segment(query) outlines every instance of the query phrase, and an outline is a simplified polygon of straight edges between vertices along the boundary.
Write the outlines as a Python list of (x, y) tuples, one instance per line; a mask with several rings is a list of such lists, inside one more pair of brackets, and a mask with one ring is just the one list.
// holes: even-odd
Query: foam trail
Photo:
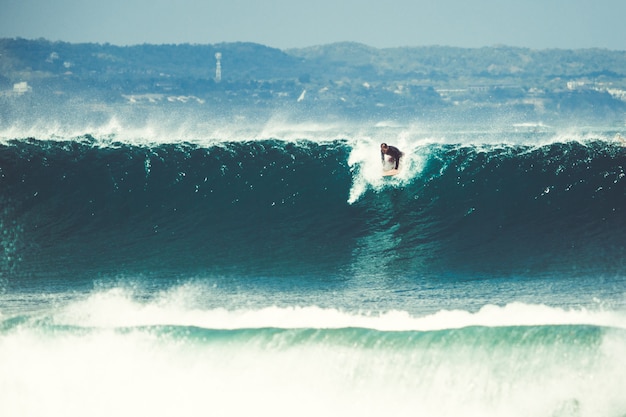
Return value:
[(439, 417), (458, 415), (495, 416), (567, 416), (622, 415), (626, 405), (621, 387), (626, 383), (624, 352), (626, 344), (623, 315), (598, 311), (569, 310), (517, 303), (502, 307), (488, 306), (478, 312), (444, 311), (418, 318), (401, 312), (367, 315), (313, 307), (236, 310), (189, 308), (196, 303), (189, 288), (178, 288), (150, 301), (139, 301), (120, 289), (105, 291), (34, 316), (27, 320), (4, 319), (0, 324), (0, 414), (15, 416), (64, 415), (129, 416), (146, 413), (155, 417), (181, 413), (192, 416), (213, 413), (226, 416), (260, 413), (280, 416), (355, 415), (372, 416), (387, 413), (399, 416), (421, 414)]
[(499, 327), (553, 325), (557, 326), (574, 325), (588, 325), (626, 329), (626, 315), (622, 312), (611, 310), (569, 309), (515, 302), (504, 306), (486, 305), (476, 312), (457, 310), (441, 310), (435, 313), (420, 316), (397, 310), (373, 313), (344, 311), (334, 308), (323, 308), (315, 306), (263, 307), (248, 309), (236, 307), (232, 309), (201, 307), (200, 298), (207, 297), (207, 290), (193, 285), (185, 285), (165, 292), (155, 300), (147, 303), (137, 301), (132, 292), (116, 289), (95, 293), (82, 301), (78, 300), (55, 312), (52, 319), (58, 325), (110, 328), (129, 326), (144, 326), (165, 325), (190, 326), (213, 329), (290, 328), (315, 328), (320, 329), (365, 328), (383, 331), (433, 331), (476, 326)]

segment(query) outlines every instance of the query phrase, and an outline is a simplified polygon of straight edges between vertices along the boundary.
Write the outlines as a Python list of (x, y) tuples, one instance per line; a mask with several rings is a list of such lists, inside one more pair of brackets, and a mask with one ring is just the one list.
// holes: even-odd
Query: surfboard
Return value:
[(399, 170), (397, 169), (393, 169), (389, 170), (383, 171), (382, 176), (393, 176), (399, 173)]

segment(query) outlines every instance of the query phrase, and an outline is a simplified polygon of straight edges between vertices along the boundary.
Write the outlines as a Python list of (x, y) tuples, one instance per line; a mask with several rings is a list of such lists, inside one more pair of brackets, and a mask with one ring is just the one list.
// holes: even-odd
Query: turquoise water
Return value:
[[(12, 133), (0, 146), (0, 414), (13, 416), (76, 415), (250, 415), (601, 416), (626, 416), (626, 369), (625, 180), (626, 152), (612, 131), (564, 133), (504, 130), (500, 132), (403, 133), (335, 135), (325, 133), (184, 139), (132, 132), (35, 138)], [(383, 140), (400, 147), (406, 155), (399, 177), (381, 179), (378, 143)]]

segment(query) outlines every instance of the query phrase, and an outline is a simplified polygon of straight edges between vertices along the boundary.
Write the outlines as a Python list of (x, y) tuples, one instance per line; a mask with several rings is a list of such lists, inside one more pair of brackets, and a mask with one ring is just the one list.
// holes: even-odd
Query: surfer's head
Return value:
[(385, 143), (381, 143), (381, 152), (385, 153), (388, 149), (388, 145)]

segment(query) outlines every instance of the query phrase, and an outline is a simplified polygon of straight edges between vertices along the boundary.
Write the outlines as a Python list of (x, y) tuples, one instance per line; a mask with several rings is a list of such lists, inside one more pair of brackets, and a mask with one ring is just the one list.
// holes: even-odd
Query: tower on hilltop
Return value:
[(221, 80), (221, 59), (222, 55), (221, 52), (217, 52), (215, 55), (216, 61), (215, 80), (215, 81), (219, 83)]

